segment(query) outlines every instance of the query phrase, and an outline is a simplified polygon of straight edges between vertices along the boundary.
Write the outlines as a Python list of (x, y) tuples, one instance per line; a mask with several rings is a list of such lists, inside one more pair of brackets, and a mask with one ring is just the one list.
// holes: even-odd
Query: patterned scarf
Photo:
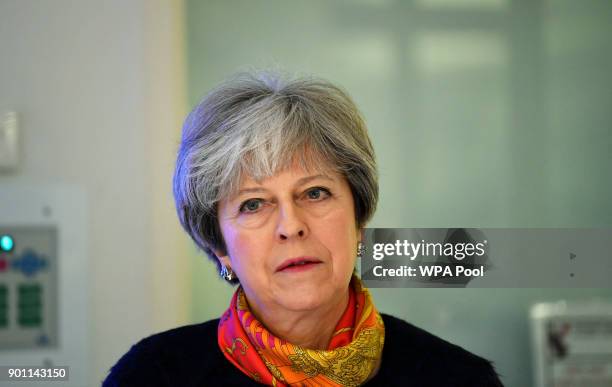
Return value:
[(229, 309), (221, 317), (218, 329), (218, 343), (226, 358), (246, 375), (260, 383), (273, 386), (358, 386), (368, 380), (376, 370), (381, 358), (385, 332), (383, 321), (376, 309), (368, 291), (354, 275), (349, 288), (349, 300), (347, 308), (336, 326), (327, 350), (313, 350), (299, 347), (274, 336), (255, 318), (249, 309), (243, 290), (240, 286), (233, 295)]

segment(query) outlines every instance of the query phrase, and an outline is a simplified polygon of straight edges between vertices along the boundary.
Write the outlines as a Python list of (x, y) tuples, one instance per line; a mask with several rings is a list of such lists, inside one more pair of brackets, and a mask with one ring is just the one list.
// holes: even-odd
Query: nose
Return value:
[(293, 203), (280, 205), (280, 208), (276, 234), (279, 241), (284, 241), (292, 239), (305, 239), (309, 234), (309, 230), (305, 219), (300, 208)]

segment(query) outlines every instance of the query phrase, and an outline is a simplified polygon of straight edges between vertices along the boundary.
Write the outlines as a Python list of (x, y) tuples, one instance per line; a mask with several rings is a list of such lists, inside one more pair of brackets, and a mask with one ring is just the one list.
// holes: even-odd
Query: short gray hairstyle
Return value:
[(347, 180), (354, 198), (356, 222), (362, 228), (374, 213), (378, 199), (378, 180), (374, 151), (364, 120), (349, 95), (340, 88), (324, 80), (310, 77), (289, 79), (275, 72), (239, 73), (213, 89), (194, 109), (185, 120), (174, 176), (174, 194), (177, 212), (181, 224), (197, 245), (220, 267), (213, 250), (226, 251), (217, 216), (217, 204), (220, 199), (236, 192), (244, 175), (259, 180), (271, 176), (296, 162), (306, 169), (331, 169), (343, 175)]

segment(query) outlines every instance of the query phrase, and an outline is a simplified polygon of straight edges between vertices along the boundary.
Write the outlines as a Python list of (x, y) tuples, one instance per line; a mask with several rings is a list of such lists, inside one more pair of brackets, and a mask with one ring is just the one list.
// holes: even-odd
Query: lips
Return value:
[(277, 267), (276, 271), (279, 272), (289, 268), (305, 266), (308, 265), (321, 263), (321, 261), (314, 257), (298, 257), (296, 258), (292, 258), (284, 261)]

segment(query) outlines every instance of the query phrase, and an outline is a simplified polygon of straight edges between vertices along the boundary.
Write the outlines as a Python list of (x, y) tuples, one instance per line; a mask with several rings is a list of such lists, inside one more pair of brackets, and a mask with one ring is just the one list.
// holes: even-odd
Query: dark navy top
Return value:
[[(129, 386), (166, 387), (172, 386), (185, 387), (218, 386), (257, 386), (261, 385), (248, 377), (226, 359), (217, 345), (217, 330), (219, 319), (182, 327), (153, 335), (138, 342), (112, 367), (109, 374), (103, 383), (103, 387)], [(391, 315), (382, 314), (385, 325), (385, 339), (381, 365), (377, 374), (364, 386), (445, 387), (496, 387), (503, 386), (490, 362)]]

